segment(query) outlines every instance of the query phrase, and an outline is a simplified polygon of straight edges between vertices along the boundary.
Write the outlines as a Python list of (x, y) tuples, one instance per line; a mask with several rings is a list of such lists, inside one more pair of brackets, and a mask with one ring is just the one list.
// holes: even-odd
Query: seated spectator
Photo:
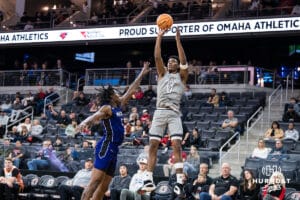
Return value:
[(0, 111), (1, 110), (7, 113), (11, 113), (12, 109), (12, 105), (10, 99), (7, 99), (3, 102), (2, 103), (0, 107)]
[(171, 145), (170, 133), (168, 131), (162, 138), (160, 142), (161, 147), (164, 149), (162, 153), (164, 154), (167, 153), (168, 150)]
[(28, 118), (26, 118), (24, 122), (19, 124), (18, 127), (18, 131), (21, 132), (22, 128), (22, 126), (25, 126), (30, 133), (31, 129), (31, 125), (32, 127), (31, 120), (28, 116)]
[(0, 110), (0, 138), (4, 138), (3, 137), (5, 134), (6, 128), (7, 123), (8, 125), (9, 118), (5, 112), (1, 109)]
[(45, 111), (45, 115), (48, 120), (50, 120), (57, 119), (58, 115), (58, 111), (55, 110), (53, 105), (51, 102), (47, 107), (47, 109)]
[(260, 190), (260, 188), (259, 184), (257, 184), (254, 176), (253, 175), (252, 171), (246, 169), (245, 171), (244, 169), (242, 181), (239, 187), (239, 199), (242, 200), (257, 200), (260, 198), (258, 198)]
[(284, 135), (284, 139), (291, 139), (295, 141), (298, 141), (299, 139), (299, 132), (295, 129), (294, 124), (295, 123), (291, 122), (288, 124), (288, 128), (285, 132)]
[(75, 138), (79, 131), (77, 127), (77, 125), (78, 125), (76, 121), (72, 120), (71, 124), (68, 125), (65, 130), (65, 134), (70, 137)]
[(271, 126), (272, 127), (268, 129), (265, 134), (265, 139), (282, 139), (284, 137), (284, 133), (282, 129), (280, 127), (279, 123), (277, 121), (273, 121)]
[(17, 126), (13, 126), (11, 130), (8, 131), (7, 136), (7, 137), (12, 139), (13, 142), (16, 142), (17, 140), (17, 136), (18, 138), (19, 132), (17, 130)]
[(232, 106), (232, 102), (229, 98), (227, 94), (224, 92), (222, 92), (220, 96), (219, 103), (219, 107), (223, 107)]
[(192, 191), (191, 191), (195, 199), (199, 199), (201, 192), (209, 192), (209, 188), (213, 181), (213, 179), (209, 176), (208, 175), (208, 165), (205, 163), (201, 163), (199, 169), (199, 173), (197, 177), (193, 179)]
[(201, 84), (206, 84), (208, 74), (207, 69), (206, 67), (201, 67), (200, 70), (198, 78), (198, 83)]
[(191, 177), (192, 176), (197, 173), (199, 165), (200, 165), (200, 156), (196, 147), (192, 145), (190, 148), (190, 151), (185, 162), (184, 163), (183, 168), (183, 172), (187, 174), (187, 175)]
[[(175, 200), (185, 200), (190, 199), (192, 198), (191, 189), (191, 185), (188, 180), (189, 180), (188, 175), (185, 173), (184, 172), (182, 178), (182, 182), (183, 182), (181, 187), (182, 187), (183, 192), (180, 194), (179, 194), (174, 190), (176, 189), (172, 190), (171, 197), (170, 199)], [(175, 183), (177, 182), (175, 180), (174, 183), (172, 183), (173, 186), (174, 184)]]
[(19, 189), (24, 189), (24, 186), (19, 169), (14, 166), (13, 167), (12, 159), (10, 158), (6, 158), (4, 162), (4, 167), (0, 172), (0, 199), (15, 199), (18, 197), (13, 195), (16, 194), (20, 193), (19, 192)]
[(141, 120), (136, 120), (136, 124), (135, 125), (131, 127), (131, 138), (140, 138), (142, 137), (143, 129), (142, 123)]
[(233, 133), (234, 134), (237, 130), (238, 132), (238, 119), (234, 117), (234, 112), (231, 110), (230, 110), (227, 112), (228, 118), (224, 120), (222, 124), (222, 128), (225, 130), (227, 130)]
[(128, 170), (126, 165), (125, 164), (121, 164), (119, 168), (119, 175), (113, 177), (113, 178), (109, 186), (109, 188), (105, 193), (105, 199), (118, 200), (120, 200), (120, 196), (122, 189), (129, 189), (129, 185), (131, 180), (131, 176), (129, 175), (128, 174)]
[(9, 153), (8, 157), (11, 158), (12, 161), (14, 166), (18, 168), (20, 168), (20, 165), (24, 158), (25, 158), (26, 150), (22, 145), (22, 142), (20, 141), (16, 141), (14, 146)]
[(46, 97), (48, 97), (48, 99), (53, 105), (57, 105), (56, 104), (59, 100), (60, 97), (58, 93), (54, 91), (54, 89), (52, 86), (51, 89), (50, 87), (46, 93)]
[(288, 103), (285, 104), (284, 113), (286, 113), (286, 110), (287, 112), (289, 106), (293, 107), (296, 112), (300, 112), (300, 107), (298, 103), (296, 98), (295, 97), (291, 97)]
[(39, 120), (35, 119), (34, 121), (33, 119), (33, 123), (31, 127), (31, 131), (30, 133), (33, 137), (33, 141), (37, 141), (36, 140), (40, 141), (41, 140), (42, 132), (43, 134), (43, 129), (42, 125), (41, 125)]
[(28, 113), (24, 113), (23, 108), (24, 110), (24, 106), (23, 106), (19, 97), (16, 97), (16, 98), (13, 103), (12, 106), (12, 110), (10, 118), (11, 118), (11, 121), (15, 121), (15, 120), (19, 119), (21, 113), (27, 114)]
[(209, 189), (209, 193), (205, 192), (200, 193), (200, 199), (203, 200), (219, 199), (222, 200), (234, 200), (238, 189), (238, 185), (239, 185), (238, 181), (235, 177), (230, 174), (231, 170), (231, 166), (227, 163), (223, 163), (222, 165), (221, 172), (221, 176), (215, 178), (212, 184)]
[(17, 133), (16, 138), (15, 136), (15, 140), (20, 140), (22, 142), (31, 142), (29, 138), (31, 138), (28, 136), (30, 136), (27, 128), (24, 124), (22, 127), (21, 125), (21, 131)]
[(34, 27), (31, 21), (27, 21), (26, 25), (24, 26), (24, 30), (30, 30), (34, 29)]
[(197, 148), (199, 148), (200, 147), (202, 142), (201, 143), (201, 138), (200, 133), (199, 133), (197, 128), (195, 128), (192, 130), (192, 134), (190, 134), (189, 139), (189, 144), (195, 146)]
[(156, 97), (156, 94), (152, 88), (152, 85), (149, 85), (148, 88), (144, 93), (144, 102), (145, 100), (144, 105), (145, 106), (149, 105), (152, 99)]
[(71, 125), (71, 121), (69, 117), (64, 110), (61, 110), (59, 115), (57, 117), (57, 125), (63, 128), (67, 127), (70, 123)]
[(135, 173), (131, 179), (129, 186), (129, 189), (122, 189), (121, 192), (120, 196), (120, 200), (135, 199), (151, 200), (150, 199), (150, 191), (141, 191), (141, 189), (144, 185), (144, 178), (147, 167), (147, 159), (144, 158), (139, 161), (139, 170)]
[(256, 146), (252, 153), (251, 157), (254, 158), (266, 159), (268, 157), (269, 153), (272, 150), (270, 149), (266, 147), (265, 148), (265, 143), (263, 139), (259, 139), (258, 144), (257, 148)]
[(203, 104), (203, 106), (207, 106), (218, 107), (219, 105), (219, 97), (216, 93), (216, 89), (214, 87), (212, 90), (211, 88), (211, 93), (206, 103)]
[(83, 107), (89, 104), (89, 99), (86, 98), (84, 93), (82, 92), (80, 92), (78, 98), (77, 96), (74, 100), (75, 105), (81, 107)]
[(9, 154), (12, 150), (12, 148), (10, 138), (4, 138), (3, 145), (1, 149), (0, 147), (0, 156), (4, 157), (5, 158), (9, 156)]
[(36, 158), (33, 159), (27, 162), (27, 166), (29, 170), (35, 170), (49, 168), (50, 166), (50, 158), (52, 153), (52, 149), (51, 144), (52, 146), (51, 140), (45, 140), (43, 143), (42, 149), (37, 152)]
[(147, 109), (145, 109), (142, 111), (142, 115), (140, 119), (143, 123), (147, 120), (149, 119), (150, 121), (151, 117)]
[(288, 107), (287, 111), (283, 114), (282, 121), (287, 122), (300, 122), (300, 116), (298, 116), (298, 115), (294, 109), (294, 106), (290, 104)]
[(72, 147), (68, 147), (65, 152), (64, 152), (59, 156), (61, 160), (66, 167), (69, 171), (70, 172), (76, 172), (81, 169), (81, 165), (79, 161), (79, 153), (76, 149)]
[(139, 119), (139, 116), (137, 107), (132, 107), (131, 110), (131, 112), (129, 116), (129, 121), (131, 124), (135, 124), (136, 120)]
[(125, 137), (130, 137), (131, 133), (131, 129), (132, 125), (129, 123), (129, 119), (128, 118), (124, 118), (123, 120), (123, 124), (125, 132), (124, 133)]
[(289, 158), (288, 154), (287, 156), (287, 151), (283, 146), (283, 144), (281, 140), (277, 139), (275, 143), (275, 147), (271, 150), (267, 158), (269, 160), (276, 160), (280, 161), (281, 160), (285, 160)]
[(187, 100), (191, 99), (193, 94), (191, 90), (189, 85), (186, 85), (184, 93), (184, 97), (186, 101)]
[(132, 96), (132, 99), (141, 100), (143, 99), (144, 95), (143, 91), (142, 91), (141, 87), (138, 87), (135, 92)]
[(54, 145), (52, 145), (54, 150), (57, 151), (64, 151), (65, 150), (65, 146), (64, 148), (63, 143), (61, 139), (59, 138), (57, 138), (53, 144)]
[(285, 182), (285, 178), (283, 174), (281, 172), (275, 171), (271, 176), (269, 179), (268, 184), (264, 186), (263, 191), (263, 200), (284, 200), (286, 189)]
[(67, 185), (61, 184), (58, 189), (58, 192), (62, 200), (72, 199), (73, 196), (75, 199), (76, 200), (80, 200), (84, 189), (87, 187), (91, 178), (93, 165), (93, 160), (90, 158), (89, 158), (85, 160), (84, 169), (79, 170), (76, 174), (72, 180), (72, 184), (71, 185)]

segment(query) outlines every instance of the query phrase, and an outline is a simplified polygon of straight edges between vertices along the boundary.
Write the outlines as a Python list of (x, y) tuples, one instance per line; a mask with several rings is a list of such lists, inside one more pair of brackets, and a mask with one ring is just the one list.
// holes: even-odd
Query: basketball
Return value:
[(160, 28), (158, 29), (165, 30), (171, 28), (171, 27), (173, 24), (173, 19), (171, 15), (167, 14), (162, 14), (158, 16), (156, 21), (157, 25)]

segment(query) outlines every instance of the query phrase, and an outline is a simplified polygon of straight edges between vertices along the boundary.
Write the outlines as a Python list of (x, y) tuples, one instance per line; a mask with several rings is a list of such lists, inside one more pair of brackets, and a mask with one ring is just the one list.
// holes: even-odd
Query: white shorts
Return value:
[(174, 111), (170, 109), (156, 109), (154, 113), (152, 124), (149, 132), (149, 136), (150, 140), (155, 139), (160, 141), (163, 136), (165, 132), (165, 130), (167, 127), (170, 134), (171, 140), (177, 139), (182, 140), (183, 131), (181, 117), (180, 118), (180, 113)]

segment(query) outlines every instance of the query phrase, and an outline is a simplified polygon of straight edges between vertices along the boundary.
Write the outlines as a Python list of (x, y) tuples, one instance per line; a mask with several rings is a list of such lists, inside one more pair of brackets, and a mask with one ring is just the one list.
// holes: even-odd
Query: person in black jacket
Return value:
[(242, 182), (239, 187), (239, 199), (242, 200), (257, 200), (259, 199), (258, 195), (259, 197), (260, 185), (255, 182), (255, 178), (252, 171), (245, 169), (243, 173), (243, 177)]

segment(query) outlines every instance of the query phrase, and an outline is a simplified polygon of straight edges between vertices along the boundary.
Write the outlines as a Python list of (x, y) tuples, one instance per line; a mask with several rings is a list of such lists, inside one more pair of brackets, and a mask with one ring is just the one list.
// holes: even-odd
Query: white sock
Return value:
[(149, 180), (153, 181), (153, 172), (149, 171), (146, 171), (144, 177), (145, 175), (145, 180)]
[(175, 175), (177, 176), (176, 177), (177, 183), (182, 184), (183, 184), (183, 178), (184, 174), (183, 173), (179, 173)]

